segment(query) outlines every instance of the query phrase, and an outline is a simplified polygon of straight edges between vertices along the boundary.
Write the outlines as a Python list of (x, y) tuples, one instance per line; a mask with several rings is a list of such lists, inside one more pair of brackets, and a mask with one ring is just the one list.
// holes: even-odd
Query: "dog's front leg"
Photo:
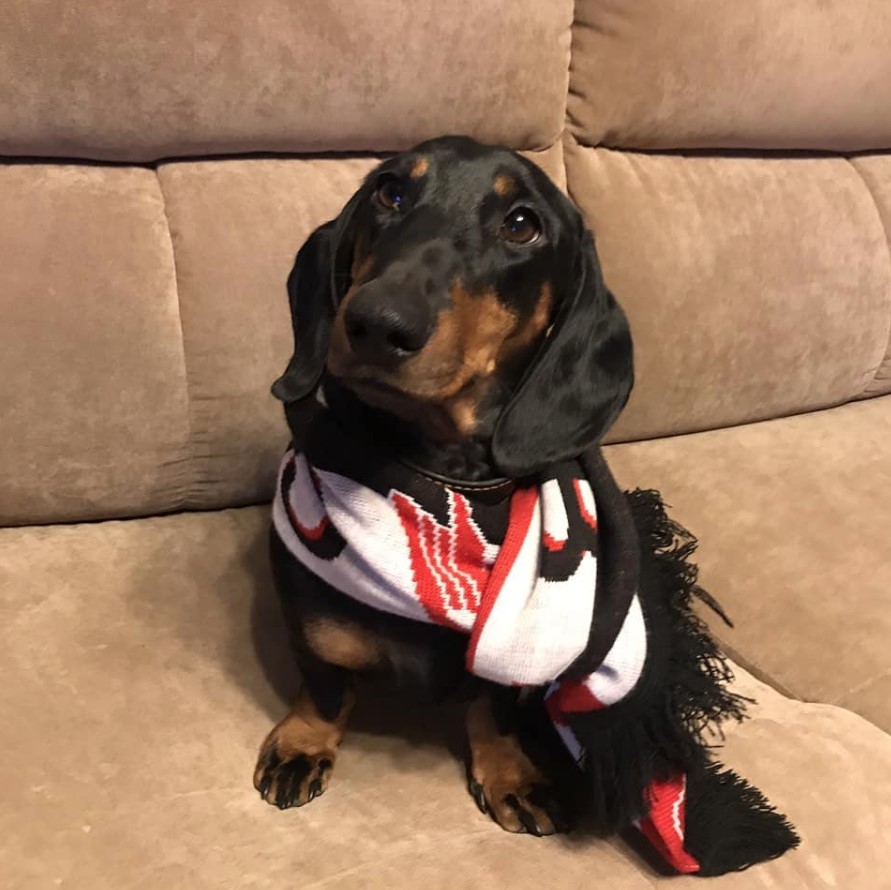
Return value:
[(470, 753), (468, 768), (468, 787), (481, 811), (488, 814), (506, 831), (543, 836), (569, 830), (564, 808), (558, 800), (551, 782), (533, 762), (521, 744), (518, 702), (518, 691), (492, 685), (487, 687), (468, 707), (466, 724)]
[(302, 664), (303, 685), (290, 713), (271, 731), (262, 745), (254, 776), (254, 784), (264, 800), (282, 809), (307, 804), (326, 790), (336, 758), (337, 748), (343, 737), (349, 715), (355, 701), (349, 671), (339, 666), (313, 660), (312, 664)]

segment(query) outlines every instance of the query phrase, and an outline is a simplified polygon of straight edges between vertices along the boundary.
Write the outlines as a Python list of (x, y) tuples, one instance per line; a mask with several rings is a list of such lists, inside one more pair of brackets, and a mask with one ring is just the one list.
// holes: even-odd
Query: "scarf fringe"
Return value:
[(745, 708), (752, 700), (726, 689), (735, 677), (725, 655), (720, 651), (705, 621), (693, 611), (696, 600), (702, 602), (732, 628), (732, 622), (718, 602), (698, 584), (698, 567), (691, 560), (698, 546), (695, 536), (668, 516), (666, 506), (657, 491), (638, 489), (628, 494), (633, 520), (639, 536), (643, 565), (641, 585), (652, 584), (658, 591), (657, 595), (644, 598), (663, 608), (669, 623), (670, 650), (669, 677), (672, 710), (699, 744), (703, 744), (705, 733), (723, 740), (720, 724), (731, 718), (738, 722), (745, 718)]
[(698, 545), (695, 536), (670, 518), (657, 491), (636, 490), (626, 495), (640, 542), (642, 603), (646, 604), (652, 656), (636, 691), (626, 700), (605, 711), (572, 715), (570, 725), (586, 753), (582, 765), (589, 794), (585, 807), (598, 832), (615, 833), (647, 812), (646, 791), (652, 781), (664, 779), (680, 771), (688, 775), (686, 850), (700, 862), (700, 875), (720, 874), (775, 857), (798, 844), (798, 838), (786, 817), (772, 808), (760, 791), (712, 760), (712, 746), (723, 739), (721, 724), (727, 720), (741, 721), (750, 700), (727, 689), (734, 672), (693, 607), (698, 599), (730, 625), (729, 619), (715, 599), (698, 585), (698, 568), (690, 561)]
[(734, 772), (712, 762), (703, 770), (688, 776), (687, 793), (687, 819), (684, 848), (700, 863), (699, 875), (705, 877), (740, 871), (760, 862), (775, 858), (799, 845), (800, 839), (790, 821), (769, 803), (761, 791)]

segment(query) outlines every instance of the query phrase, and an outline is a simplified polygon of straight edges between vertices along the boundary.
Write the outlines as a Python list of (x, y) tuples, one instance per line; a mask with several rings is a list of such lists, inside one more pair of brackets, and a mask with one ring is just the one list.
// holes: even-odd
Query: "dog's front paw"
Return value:
[(570, 825), (563, 806), (552, 787), (528, 760), (516, 760), (512, 762), (499, 764), (500, 768), (475, 775), (472, 769), (468, 779), (468, 789), (481, 811), (489, 815), (505, 830), (516, 833), (527, 833), (540, 837), (569, 831)]
[(274, 740), (268, 740), (259, 757), (254, 776), (254, 785), (264, 800), (280, 809), (303, 806), (322, 794), (328, 786), (336, 756), (335, 750), (324, 750), (314, 753), (294, 752), (282, 757)]

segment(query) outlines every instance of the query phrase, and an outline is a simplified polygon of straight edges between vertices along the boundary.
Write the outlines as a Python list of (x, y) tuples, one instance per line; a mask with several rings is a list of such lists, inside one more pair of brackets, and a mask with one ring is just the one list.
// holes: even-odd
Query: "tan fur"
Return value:
[(486, 374), (504, 343), (513, 333), (516, 326), (516, 316), (499, 299), (493, 288), (478, 294), (471, 293), (459, 280), (450, 289), (452, 308), (441, 313), (434, 334), (422, 353), (407, 363), (406, 372), (413, 372), (409, 365), (422, 363), (434, 367), (451, 368), (451, 372), (441, 383), (428, 388), (424, 396), (436, 400), (445, 400), (454, 396), (476, 377)]
[(338, 717), (332, 722), (325, 720), (318, 712), (311, 696), (304, 690), (300, 691), (290, 713), (270, 732), (270, 739), (274, 738), (278, 755), (284, 761), (298, 754), (312, 755), (332, 751), (340, 744), (354, 700), (354, 695), (350, 692)]
[(498, 196), (503, 197), (508, 197), (514, 194), (517, 189), (517, 184), (513, 177), (504, 174), (500, 174), (495, 177), (493, 184), (493, 189)]
[[(519, 328), (516, 316), (500, 299), (492, 287), (477, 293), (470, 291), (459, 279), (450, 287), (451, 307), (440, 313), (433, 335), (420, 353), (404, 362), (389, 382), (404, 392), (406, 397), (378, 392), (359, 393), (370, 403), (418, 424), (434, 439), (449, 441), (472, 435), (477, 423), (476, 411), (490, 384), (492, 375), (504, 361), (531, 347), (547, 328), (552, 305), (552, 292), (550, 284), (543, 285), (537, 305), (528, 322)], [(343, 323), (344, 312), (358, 287), (355, 283), (344, 297), (334, 321), (328, 359), (331, 373), (350, 377), (357, 371)]]
[(515, 810), (505, 799), (514, 794), (525, 810), (531, 814), (543, 834), (553, 833), (555, 827), (547, 813), (526, 798), (536, 785), (547, 785), (547, 780), (524, 752), (517, 737), (512, 734), (500, 735), (493, 715), (490, 698), (486, 694), (473, 701), (467, 710), (466, 727), (471, 755), (471, 778), (482, 787), (485, 800), (494, 819), (505, 829), (512, 832), (522, 832), (524, 828)]
[(349, 715), (355, 703), (355, 694), (348, 690), (340, 713), (334, 721), (328, 721), (319, 714), (311, 697), (305, 690), (301, 690), (290, 712), (269, 734), (263, 743), (254, 776), (254, 786), (259, 789), (269, 767), (268, 758), (273, 752), (279, 764), (273, 768), (272, 780), (263, 796), (270, 804), (276, 801), (279, 780), (287, 776), (289, 763), (297, 760), (308, 761), (306, 773), (296, 791), (292, 805), (300, 806), (311, 800), (313, 783), (318, 783), (320, 794), (327, 788), (336, 758), (336, 749), (342, 740)]
[(424, 176), (427, 172), (429, 168), (429, 159), (425, 156), (420, 156), (414, 163), (410, 171), (410, 177), (414, 179), (418, 179)]
[(351, 268), (351, 276), (353, 284), (352, 290), (359, 284), (363, 283), (368, 277), (373, 268), (375, 260), (374, 255), (370, 253), (363, 258), (357, 250), (354, 254), (353, 261)]
[(325, 662), (353, 670), (360, 670), (371, 667), (381, 661), (383, 653), (380, 642), (368, 631), (357, 625), (341, 623), (326, 617), (307, 622), (304, 631), (308, 645)]
[(549, 325), (553, 299), (552, 288), (549, 282), (545, 282), (541, 287), (539, 299), (532, 314), (526, 324), (521, 328), (516, 330), (513, 334), (504, 344), (504, 348), (498, 358), (499, 360), (514, 354), (533, 345), (545, 331)]

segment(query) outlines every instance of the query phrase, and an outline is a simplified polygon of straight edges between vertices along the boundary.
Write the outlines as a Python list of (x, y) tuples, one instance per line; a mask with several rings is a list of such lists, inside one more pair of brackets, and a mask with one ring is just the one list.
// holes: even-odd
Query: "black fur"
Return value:
[(571, 276), (570, 292), (565, 295), (551, 333), (528, 368), (517, 392), (499, 416), (492, 444), (495, 463), (505, 475), (517, 477), (538, 471), (559, 460), (576, 457), (604, 435), (626, 404), (633, 385), (633, 355), (630, 329), (625, 315), (605, 285), (591, 234), (579, 221), (577, 239), (578, 260)]
[[(648, 659), (642, 680), (630, 698), (601, 712), (577, 715), (570, 724), (588, 753), (584, 763), (586, 802), (600, 831), (616, 831), (645, 811), (644, 791), (652, 778), (685, 769), (690, 797), (708, 801), (720, 787), (713, 824), (689, 824), (690, 849), (703, 863), (703, 874), (738, 869), (798, 843), (792, 827), (744, 780), (715, 768), (702, 736), (707, 726), (741, 717), (745, 702), (725, 689), (730, 669), (691, 607), (696, 597), (717, 609), (716, 603), (698, 587), (690, 557), (696, 541), (668, 518), (656, 492), (623, 493), (616, 484), (596, 445), (627, 402), (633, 383), (632, 343), (626, 317), (605, 285), (591, 235), (577, 210), (535, 166), (510, 151), (452, 137), (426, 143), (379, 166), (336, 218), (317, 229), (299, 252), (288, 283), (295, 349), (273, 392), (283, 403), (295, 446), (302, 450), (317, 420), (317, 390), (322, 389), (332, 418), (351, 448), (371, 436), (378, 452), (450, 481), (520, 479), (565, 458), (582, 457), (603, 518), (599, 530), (598, 597), (612, 597), (588, 646), (566, 675), (582, 678), (604, 661), (603, 640), (613, 640), (635, 591), (639, 591), (648, 624)], [(409, 414), (397, 416), (361, 397), (363, 380), (336, 378), (326, 367), (339, 308), (354, 283), (366, 305), (372, 297), (388, 301), (387, 311), (403, 313), (408, 301), (427, 301), (420, 314), (412, 307), (413, 334), (427, 335), (428, 320), (448, 309), (447, 293), (457, 279), (472, 293), (491, 291), (519, 322), (532, 317), (544, 287), (554, 293), (547, 334), (496, 369), (477, 406), (477, 427), (459, 439), (439, 439)], [(465, 683), (466, 636), (443, 627), (406, 620), (371, 609), (334, 590), (298, 563), (273, 531), (271, 553), (278, 590), (308, 690), (320, 714), (331, 720), (339, 711), (352, 676), (310, 647), (305, 628), (320, 619), (357, 627), (379, 643), (379, 654), (367, 668), (387, 668), (444, 696)], [(541, 689), (522, 696), (507, 689), (495, 695), (498, 725), (505, 731), (522, 728), (523, 743), (548, 749), (554, 734), (543, 709)], [(502, 244), (495, 233), (504, 214), (517, 204), (533, 209), (541, 221), (541, 238), (523, 247)], [(376, 198), (383, 176), (403, 184), (405, 209), (387, 213)], [(364, 281), (352, 282), (357, 243), (371, 260)], [(503, 173), (517, 186), (513, 198), (493, 193), (492, 182)], [(716, 824), (744, 840), (722, 848)], [(410, 173), (421, 157), (428, 163), (422, 176)], [(381, 364), (380, 380), (390, 383), (390, 368)], [(336, 540), (323, 540), (318, 546), (337, 547)], [(305, 776), (306, 768), (297, 764), (295, 776)], [(470, 787), (479, 803), (483, 789)]]
[[(480, 403), (478, 430), (461, 441), (438, 442), (411, 424), (364, 404), (335, 378), (325, 385), (345, 422), (374, 432), (389, 443), (394, 453), (441, 475), (469, 479), (503, 475), (515, 478), (531, 474), (556, 460), (577, 455), (603, 435), (624, 406), (633, 384), (632, 342), (625, 314), (605, 286), (591, 235), (576, 208), (534, 164), (508, 150), (481, 145), (463, 137), (448, 137), (427, 142), (386, 162), (369, 175), (338, 217), (317, 229), (300, 250), (287, 284), (296, 346), (285, 371), (273, 386), (273, 394), (290, 406), (312, 397), (323, 376), (334, 314), (351, 284), (350, 260), (357, 242), (377, 258), (368, 289), (387, 281), (388, 300), (429, 301), (434, 310), (442, 310), (444, 288), (457, 279), (474, 291), (489, 289), (522, 321), (532, 313), (544, 285), (553, 291), (552, 327), (544, 342), (509, 365), (496, 370), (494, 382)], [(516, 204), (533, 209), (542, 222), (542, 236), (530, 246), (504, 245), (495, 234), (507, 210)], [(407, 209), (399, 214), (382, 214), (373, 197), (381, 179), (396, 176), (405, 184)], [(491, 191), (494, 178), (503, 173), (519, 185), (515, 199), (501, 199)], [(419, 156), (429, 160), (429, 170), (420, 182), (407, 173)]]

